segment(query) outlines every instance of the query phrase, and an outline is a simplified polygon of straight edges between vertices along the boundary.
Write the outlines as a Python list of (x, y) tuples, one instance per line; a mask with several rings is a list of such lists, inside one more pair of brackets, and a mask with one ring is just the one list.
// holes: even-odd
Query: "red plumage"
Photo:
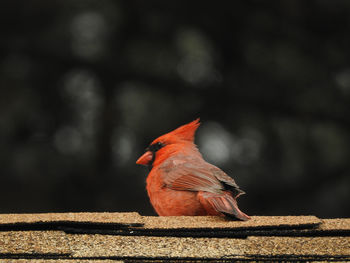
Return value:
[(239, 210), (236, 199), (244, 193), (237, 185), (234, 180), (217, 167), (205, 161), (194, 143), (194, 136), (196, 131), (200, 124), (198, 119), (159, 137), (150, 144), (150, 146), (142, 156), (137, 160), (136, 164), (146, 165), (151, 168), (150, 172), (147, 178), (147, 190), (151, 203), (158, 215), (163, 216), (177, 216), (186, 215), (190, 216), (205, 215), (224, 215), (242, 220), (247, 220), (251, 218), (247, 215)]

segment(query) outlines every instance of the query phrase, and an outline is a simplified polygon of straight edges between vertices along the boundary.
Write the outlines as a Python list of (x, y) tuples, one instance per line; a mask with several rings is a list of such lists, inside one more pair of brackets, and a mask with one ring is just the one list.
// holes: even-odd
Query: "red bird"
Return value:
[(186, 216), (225, 215), (229, 217), (244, 220), (250, 219), (250, 217), (238, 209), (236, 199), (244, 193), (238, 186), (235, 181), (220, 169), (213, 165), (205, 161), (194, 143), (194, 136), (196, 131), (200, 124), (198, 119), (169, 132), (154, 140), (146, 150), (146, 152), (137, 160), (137, 164), (149, 166), (150, 170), (147, 180), (147, 190), (151, 203), (159, 216)]

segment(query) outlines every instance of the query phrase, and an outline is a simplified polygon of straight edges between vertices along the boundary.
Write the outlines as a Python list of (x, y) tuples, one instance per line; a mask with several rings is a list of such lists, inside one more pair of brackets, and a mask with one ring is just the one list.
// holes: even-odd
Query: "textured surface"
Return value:
[(346, 218), (342, 219), (324, 219), (323, 218), (322, 223), (320, 226), (320, 230), (341, 230), (349, 230), (350, 232), (350, 218)]
[(137, 224), (141, 223), (141, 216), (137, 213), (134, 212), (130, 213), (58, 213), (18, 214), (0, 214), (0, 225), (15, 224), (32, 223), (55, 222), (69, 222), (92, 223), (107, 223), (111, 224), (115, 223), (120, 224)]
[(181, 216), (179, 217), (144, 217), (144, 221), (145, 225), (144, 228), (149, 229), (188, 229), (209, 228), (232, 229), (272, 228), (281, 227), (291, 227), (306, 226), (317, 225), (322, 222), (317, 217), (313, 216), (273, 216), (269, 217), (265, 216), (253, 216), (251, 220), (245, 221), (230, 221), (224, 218), (218, 217), (205, 216), (199, 217), (191, 217)]
[[(163, 261), (174, 260), (178, 262), (199, 260), (228, 261), (233, 259), (250, 260), (302, 260), (313, 261), (317, 260), (334, 261), (350, 260), (350, 219), (319, 219), (313, 216), (261, 217), (253, 217), (249, 222), (229, 221), (220, 217), (142, 217), (136, 213), (119, 214), (115, 213), (75, 213), (73, 214), (1, 215), (0, 227), (3, 223), (13, 230), (0, 231), (0, 260), (8, 259), (2, 262), (22, 262), (18, 260), (33, 262), (85, 262), (101, 260), (112, 261), (116, 260), (133, 261)], [(50, 230), (45, 229), (20, 231), (16, 224), (25, 222), (31, 224), (45, 221), (48, 227), (50, 223), (64, 222), (79, 223), (83, 222), (91, 224), (94, 228), (86, 230), (100, 231), (102, 234), (91, 233), (83, 235), (77, 227), (75, 235), (66, 231)], [(115, 230), (111, 236), (102, 224), (126, 224), (125, 228)], [(210, 237), (199, 237), (197, 232), (210, 233)], [(149, 235), (154, 230), (159, 230), (158, 236)], [(175, 233), (185, 234), (181, 236), (170, 236)], [(135, 231), (139, 231), (138, 235), (134, 235)], [(237, 233), (243, 236), (237, 238)], [(227, 236), (222, 236), (223, 231)], [(138, 226), (132, 225), (138, 222)], [(103, 229), (94, 229), (99, 227)]]
[(5, 254), (60, 254), (75, 258), (96, 257), (125, 257), (166, 258), (170, 257), (179, 258), (231, 258), (239, 256), (259, 255), (264, 256), (289, 255), (299, 255), (310, 256), (314, 255), (325, 256), (350, 256), (350, 237), (332, 237), (328, 238), (320, 237), (302, 237), (298, 238), (290, 237), (250, 237), (246, 239), (202, 238), (151, 237), (114, 236), (104, 235), (72, 235), (57, 231), (27, 231), (25, 232), (3, 232), (0, 236), (0, 253)]
[(67, 254), (71, 253), (70, 245), (68, 244), (69, 238), (64, 232), (60, 231), (5, 231), (0, 233), (0, 253), (5, 254)]

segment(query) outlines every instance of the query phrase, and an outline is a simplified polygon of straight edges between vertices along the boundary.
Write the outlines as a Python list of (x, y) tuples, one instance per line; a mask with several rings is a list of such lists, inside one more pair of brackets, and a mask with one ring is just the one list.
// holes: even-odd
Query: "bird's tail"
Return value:
[(228, 217), (245, 221), (250, 219), (250, 217), (241, 211), (238, 207), (236, 199), (232, 197), (232, 195), (228, 192), (221, 193), (219, 194), (207, 192), (201, 192), (201, 196), (200, 199), (203, 199), (208, 203), (218, 212), (223, 214)]

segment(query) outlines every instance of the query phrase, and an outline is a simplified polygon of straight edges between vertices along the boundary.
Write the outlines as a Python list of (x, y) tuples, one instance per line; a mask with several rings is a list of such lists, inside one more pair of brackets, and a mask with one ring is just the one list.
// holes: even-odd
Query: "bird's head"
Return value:
[(156, 159), (158, 164), (167, 158), (172, 154), (188, 146), (194, 146), (194, 136), (196, 131), (200, 124), (199, 118), (174, 130), (157, 138), (146, 148), (146, 152), (136, 161), (137, 164), (149, 166), (151, 169)]

